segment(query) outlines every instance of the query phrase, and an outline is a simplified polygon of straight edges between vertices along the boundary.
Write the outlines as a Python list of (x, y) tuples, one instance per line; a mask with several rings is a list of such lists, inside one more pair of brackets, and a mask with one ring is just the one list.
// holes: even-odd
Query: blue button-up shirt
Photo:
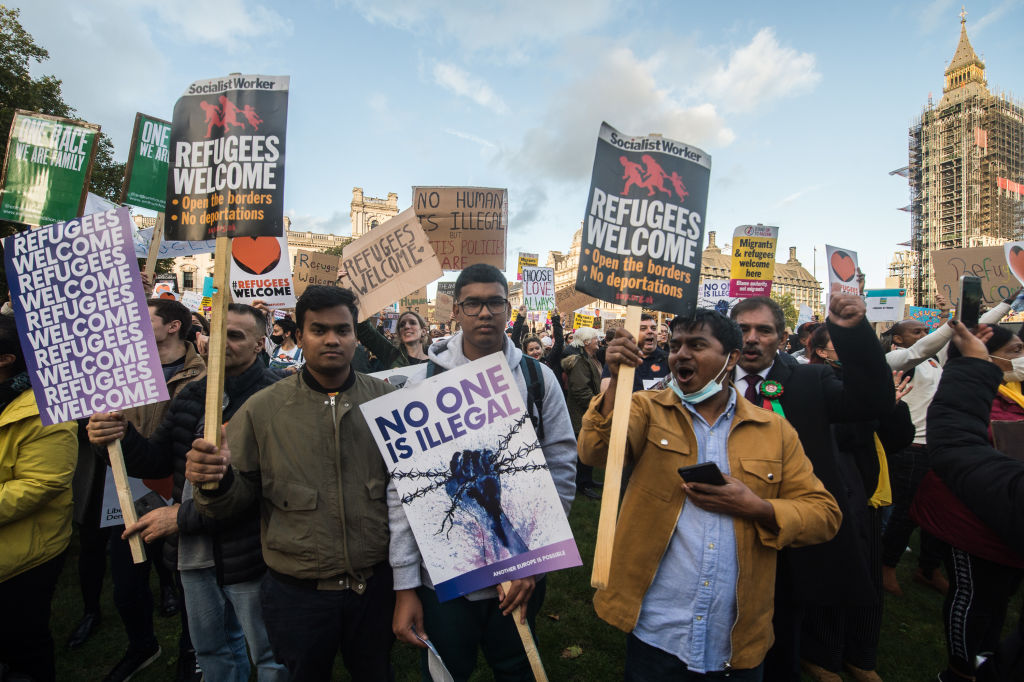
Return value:
[[(736, 584), (738, 571), (735, 534), (732, 517), (703, 510), (693, 504), (684, 504), (671, 539), (652, 583), (644, 597), (638, 622), (633, 633), (644, 642), (676, 656), (693, 672), (702, 673), (723, 670), (731, 657), (731, 632), (736, 620)], [(690, 412), (698, 447), (698, 462), (715, 462), (723, 473), (728, 474), (727, 438), (735, 413), (736, 391), (729, 387), (730, 397), (726, 409), (711, 426), (689, 403), (681, 403)]]

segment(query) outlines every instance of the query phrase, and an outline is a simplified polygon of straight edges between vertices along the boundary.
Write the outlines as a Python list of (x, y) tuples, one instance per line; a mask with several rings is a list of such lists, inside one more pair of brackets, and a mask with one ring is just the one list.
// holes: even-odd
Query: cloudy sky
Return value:
[[(101, 124), (124, 160), (136, 111), (170, 119), (174, 102), (191, 81), (234, 73), (291, 75), (286, 209), (297, 229), (348, 234), (351, 187), (360, 186), (372, 197), (397, 191), (401, 208), (409, 206), (412, 185), (465, 185), (509, 187), (510, 210), (509, 254), (566, 249), (583, 216), (598, 127), (603, 119), (628, 134), (656, 133), (703, 148), (714, 159), (706, 225), (725, 239), (738, 224), (761, 223), (780, 226), (780, 258), (793, 245), (809, 270), (816, 245), (822, 274), (825, 242), (859, 251), (869, 286), (881, 286), (893, 251), (909, 237), (907, 181), (887, 173), (907, 164), (907, 130), (931, 95), (941, 97), (943, 72), (958, 45), (960, 7), (950, 0), (846, 3), (698, 3), (594, 0), (448, 0), (324, 0), (284, 2), (245, 0), (17, 0), (23, 25), (52, 56), (33, 72), (62, 78), (65, 98), (87, 120)], [(967, 25), (972, 44), (986, 62), (990, 89), (1024, 94), (1018, 31), (1024, 24), (1024, 0), (969, 4)]]

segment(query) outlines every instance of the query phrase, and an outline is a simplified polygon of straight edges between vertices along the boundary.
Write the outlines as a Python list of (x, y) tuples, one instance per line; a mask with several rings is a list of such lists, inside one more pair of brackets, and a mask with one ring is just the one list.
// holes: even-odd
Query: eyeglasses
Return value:
[(507, 298), (491, 298), (484, 301), (471, 298), (455, 304), (461, 306), (464, 314), (475, 317), (479, 315), (485, 305), (491, 314), (496, 315), (505, 311), (509, 302)]

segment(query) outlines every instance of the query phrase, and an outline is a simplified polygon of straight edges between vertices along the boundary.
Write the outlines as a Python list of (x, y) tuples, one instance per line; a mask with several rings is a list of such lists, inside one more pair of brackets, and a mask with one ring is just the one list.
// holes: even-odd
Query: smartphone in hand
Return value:
[(965, 275), (960, 277), (960, 295), (957, 305), (956, 318), (969, 329), (977, 328), (979, 322), (980, 308), (982, 300), (982, 285), (979, 277)]
[(679, 468), (678, 471), (679, 476), (687, 483), (702, 483), (719, 486), (727, 484), (721, 472), (716, 463), (712, 462), (706, 462), (698, 464)]

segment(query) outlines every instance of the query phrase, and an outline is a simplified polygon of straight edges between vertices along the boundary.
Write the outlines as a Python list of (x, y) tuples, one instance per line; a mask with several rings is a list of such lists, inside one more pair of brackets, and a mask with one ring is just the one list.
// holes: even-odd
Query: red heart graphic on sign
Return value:
[(1012, 246), (1008, 255), (1008, 263), (1020, 281), (1024, 281), (1024, 250), (1019, 246)]
[(261, 275), (273, 269), (281, 259), (281, 250), (279, 240), (274, 237), (237, 237), (232, 240), (232, 258), (245, 272), (256, 275)]
[(842, 251), (835, 251), (830, 260), (830, 264), (835, 275), (843, 282), (847, 282), (853, 279), (856, 274), (856, 266), (852, 258), (846, 253)]

